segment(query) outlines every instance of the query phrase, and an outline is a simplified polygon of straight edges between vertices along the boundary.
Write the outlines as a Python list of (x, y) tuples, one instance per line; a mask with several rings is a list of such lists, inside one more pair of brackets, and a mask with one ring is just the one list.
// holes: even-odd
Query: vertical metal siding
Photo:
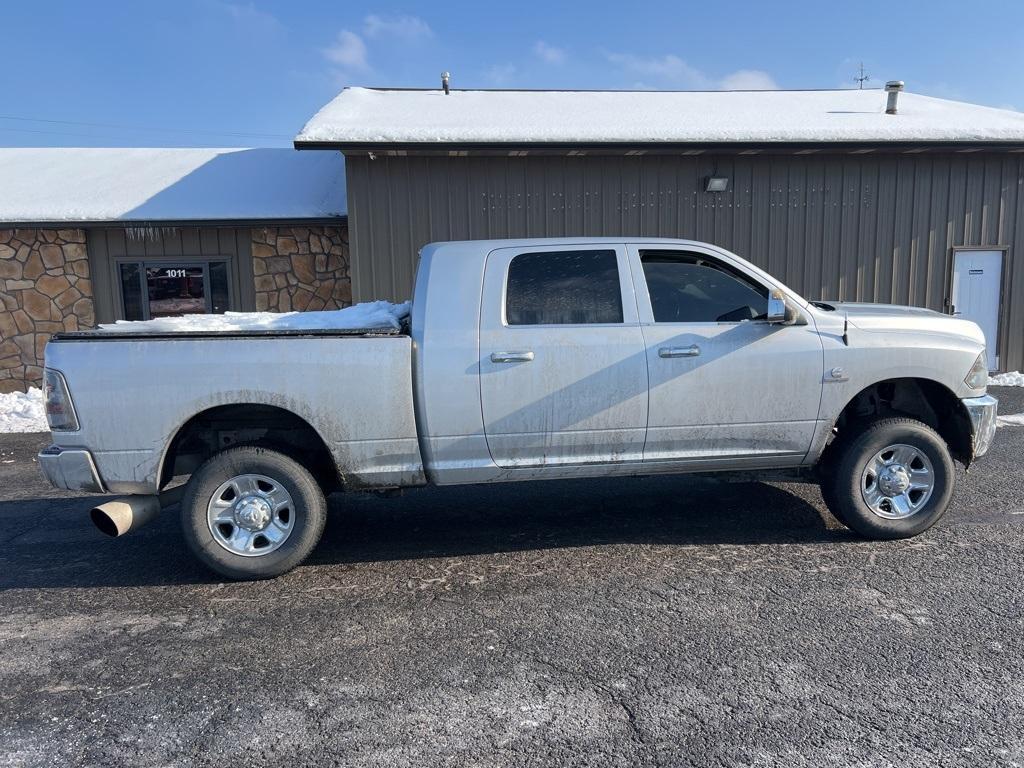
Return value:
[[(352, 156), (347, 159), (354, 296), (358, 300), (377, 298), (406, 299), (411, 293), (417, 251), (429, 241), (471, 238), (592, 235), (684, 237), (715, 242), (769, 270), (807, 297), (892, 302), (946, 309), (954, 246), (1007, 247), (999, 344), (1002, 368), (1024, 368), (1024, 267), (1014, 262), (1024, 247), (1024, 155), (954, 152), (939, 154), (686, 155), (477, 157), (437, 156), (378, 157)], [(714, 174), (729, 176), (729, 190), (721, 194), (704, 193), (704, 177)]]

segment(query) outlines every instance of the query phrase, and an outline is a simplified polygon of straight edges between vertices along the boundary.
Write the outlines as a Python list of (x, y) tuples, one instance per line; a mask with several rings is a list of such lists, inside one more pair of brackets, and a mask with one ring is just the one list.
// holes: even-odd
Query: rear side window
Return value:
[(612, 250), (582, 250), (578, 251), (525, 253), (515, 256), (509, 264), (506, 298), (506, 322), (510, 325), (547, 325), (620, 323), (624, 321), (616, 252)]
[(737, 322), (767, 318), (768, 289), (727, 266), (694, 253), (642, 252), (641, 258), (655, 322)]

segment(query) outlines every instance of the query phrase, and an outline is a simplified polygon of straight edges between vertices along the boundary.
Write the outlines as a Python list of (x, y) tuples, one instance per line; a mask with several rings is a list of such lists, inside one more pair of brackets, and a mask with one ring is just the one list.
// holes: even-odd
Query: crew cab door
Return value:
[(487, 444), (492, 458), (499, 467), (529, 467), (633, 461), (641, 462), (647, 422), (647, 366), (625, 246), (595, 245), (496, 249), (487, 257), (481, 306), (479, 363), (482, 413)]
[(650, 379), (650, 411), (644, 459), (650, 462), (673, 460), (701, 460), (731, 464), (798, 464), (809, 448), (816, 424), (823, 377), (823, 349), (813, 324), (787, 326), (765, 322), (769, 287), (740, 263), (710, 248), (629, 247)]

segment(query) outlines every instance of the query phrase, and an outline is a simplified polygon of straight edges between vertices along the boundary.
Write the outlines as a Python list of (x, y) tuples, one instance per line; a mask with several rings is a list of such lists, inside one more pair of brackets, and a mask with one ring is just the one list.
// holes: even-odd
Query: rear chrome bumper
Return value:
[(998, 400), (991, 396), (985, 395), (980, 397), (963, 399), (962, 401), (970, 417), (972, 426), (972, 436), (973, 458), (977, 459), (985, 454), (989, 449), (996, 431)]
[(90, 451), (82, 449), (65, 449), (54, 444), (38, 453), (39, 465), (45, 477), (54, 487), (75, 491), (82, 491), (96, 493), (104, 493), (105, 489)]

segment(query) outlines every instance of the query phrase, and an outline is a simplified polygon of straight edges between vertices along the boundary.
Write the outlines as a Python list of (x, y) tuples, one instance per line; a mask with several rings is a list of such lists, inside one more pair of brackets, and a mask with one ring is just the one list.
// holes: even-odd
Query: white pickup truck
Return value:
[(335, 331), (164, 334), (70, 333), (55, 335), (45, 351), (47, 409), (55, 444), (38, 455), (44, 473), (56, 487), (126, 496), (93, 509), (93, 520), (113, 536), (135, 529), (180, 495), (164, 490), (176, 476), (190, 475), (180, 503), (186, 541), (204, 564), (232, 579), (278, 576), (303, 561), (319, 541), (326, 515), (325, 493), (405, 487), (664, 473), (783, 470), (821, 484), (825, 503), (838, 519), (866, 538), (897, 538), (918, 535), (942, 517), (954, 488), (954, 459), (966, 466), (987, 451), (995, 431), (997, 401), (988, 395), (983, 333), (975, 324), (923, 309), (879, 305), (809, 302), (742, 258), (712, 245), (683, 240), (582, 238), (438, 243), (422, 249), (408, 328)]

